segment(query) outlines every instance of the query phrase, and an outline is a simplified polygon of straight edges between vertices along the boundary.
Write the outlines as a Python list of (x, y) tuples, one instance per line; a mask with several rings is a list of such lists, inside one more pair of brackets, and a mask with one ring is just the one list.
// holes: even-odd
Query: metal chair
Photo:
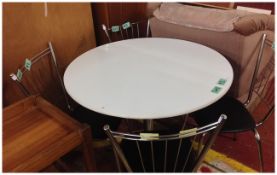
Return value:
[[(57, 105), (56, 99), (49, 99), (49, 94), (44, 90), (47, 89), (49, 93), (51, 90), (58, 88), (49, 87), (49, 84), (52, 85), (51, 80), (52, 82), (54, 77), (56, 79), (62, 91), (63, 97), (65, 99), (67, 108), (71, 110), (72, 109), (64, 86), (62, 78), (59, 72), (56, 58), (53, 47), (51, 42), (48, 42), (48, 47), (31, 58), (25, 60), (25, 64), (22, 65), (17, 71), (17, 73), (11, 73), (10, 76), (12, 80), (16, 83), (25, 96), (29, 96), (34, 95), (39, 93), (45, 98), (51, 102)], [(39, 67), (36, 65), (40, 63)], [(53, 67), (54, 69), (54, 75), (53, 72)], [(56, 93), (57, 94), (60, 92)]]
[(121, 25), (115, 25), (109, 28), (104, 24), (102, 24), (102, 28), (109, 42), (113, 42), (114, 41), (127, 39), (145, 37), (149, 37), (150, 31), (150, 27), (149, 20), (141, 20), (143, 21), (132, 22), (128, 22), (128, 21)]
[[(104, 129), (109, 139), (112, 144), (118, 168), (121, 172), (121, 163), (128, 172), (178, 172), (191, 171), (195, 172), (198, 168), (203, 160), (205, 155), (213, 143), (227, 118), (225, 115), (221, 115), (216, 122), (198, 128), (194, 128), (183, 130), (169, 134), (165, 132), (147, 133), (133, 134), (111, 131), (108, 125), (104, 125)], [(206, 139), (201, 138), (204, 135)], [(199, 142), (200, 138), (203, 142)]]
[[(72, 106), (73, 101), (71, 101), (66, 92), (62, 78), (59, 71), (57, 62), (54, 50), (51, 42), (49, 42), (47, 48), (37, 54), (33, 57), (25, 61), (25, 64), (18, 69), (17, 73), (10, 74), (11, 79), (16, 83), (25, 96), (27, 96), (39, 94), (46, 99), (57, 106), (64, 110), (80, 122), (89, 124), (91, 126), (92, 136), (95, 139), (104, 139), (107, 137), (101, 128), (108, 122), (115, 130), (119, 125), (121, 120), (118, 118), (112, 117), (105, 115), (100, 114), (87, 109), (79, 105), (75, 107)], [(65, 104), (60, 102), (57, 96), (63, 93), (63, 97), (66, 103), (66, 107), (59, 104)], [(59, 87), (53, 86), (53, 81), (58, 82)]]
[[(260, 171), (263, 171), (264, 167), (263, 163), (262, 148), (260, 136), (257, 130), (257, 127), (264, 123), (272, 113), (274, 109), (274, 59), (271, 59), (258, 77), (258, 73), (260, 65), (262, 60), (263, 50), (266, 44), (272, 44), (272, 42), (266, 39), (266, 34), (263, 34), (260, 48), (254, 71), (250, 85), (250, 89), (246, 101), (243, 103), (236, 99), (235, 98), (226, 96), (221, 99), (215, 103), (203, 109), (192, 114), (195, 120), (199, 125), (203, 125), (211, 122), (216, 121), (216, 118), (210, 117), (207, 118), (206, 116), (212, 116), (220, 114), (227, 114), (228, 118), (223, 128), (222, 127), (222, 132), (227, 133), (236, 133), (248, 131), (253, 131), (254, 133), (258, 148), (260, 168)], [(257, 107), (263, 103), (266, 110), (265, 114), (259, 121), (255, 121), (255, 117), (247, 108), (250, 103)], [(255, 95), (256, 105), (252, 100)]]

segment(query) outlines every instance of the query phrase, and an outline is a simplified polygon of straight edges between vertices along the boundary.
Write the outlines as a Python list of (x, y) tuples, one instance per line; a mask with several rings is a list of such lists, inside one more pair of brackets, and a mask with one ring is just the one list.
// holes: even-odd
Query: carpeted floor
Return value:
[[(245, 132), (243, 133), (237, 134), (237, 140), (235, 141), (227, 137), (219, 136), (215, 142), (213, 149), (228, 156), (229, 157), (238, 161), (252, 168), (257, 171), (259, 171), (259, 164), (257, 148), (253, 132)], [(274, 172), (275, 163), (274, 154), (275, 156), (274, 147), (275, 149), (274, 142), (274, 114), (262, 125), (258, 129), (259, 133), (261, 137), (262, 143), (264, 162), (264, 172)], [(232, 135), (224, 135), (227, 136), (232, 137)]]

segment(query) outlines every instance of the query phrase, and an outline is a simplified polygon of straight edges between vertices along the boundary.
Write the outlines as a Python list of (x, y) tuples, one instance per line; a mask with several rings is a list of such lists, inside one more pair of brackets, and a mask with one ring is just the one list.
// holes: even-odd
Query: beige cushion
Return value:
[(274, 30), (274, 17), (273, 15), (257, 14), (251, 14), (253, 15), (248, 15), (240, 18), (237, 22), (234, 23), (234, 30), (239, 33), (243, 35), (249, 35), (254, 33), (258, 31), (267, 30), (275, 31)]
[(166, 22), (181, 25), (188, 27), (191, 27), (200, 29), (204, 29), (221, 32), (228, 32), (233, 30), (233, 23), (238, 21), (239, 17), (246, 15), (248, 12), (233, 10), (223, 10), (207, 8), (192, 6), (175, 3), (164, 3), (154, 12), (154, 16), (160, 20)]

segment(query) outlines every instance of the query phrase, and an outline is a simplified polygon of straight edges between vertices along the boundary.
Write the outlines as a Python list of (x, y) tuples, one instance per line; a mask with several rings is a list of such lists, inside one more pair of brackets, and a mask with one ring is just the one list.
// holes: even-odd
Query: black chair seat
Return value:
[(228, 117), (221, 131), (222, 132), (241, 132), (249, 130), (253, 130), (255, 127), (255, 122), (252, 116), (251, 115), (242, 103), (236, 99), (231, 97), (224, 97), (215, 103), (207, 107), (192, 114), (195, 120), (200, 126), (205, 125), (209, 123), (217, 121), (218, 117), (222, 114), (224, 114)]
[(90, 125), (92, 133), (92, 137), (98, 139), (103, 139), (107, 138), (106, 134), (104, 133), (103, 126), (106, 124), (110, 125), (110, 126), (113, 130), (117, 130), (118, 126), (119, 127), (121, 120), (121, 118), (115, 117), (110, 116), (98, 113), (90, 110), (79, 105), (79, 106), (75, 108), (72, 115), (78, 121), (84, 123), (88, 123), (86, 124)]

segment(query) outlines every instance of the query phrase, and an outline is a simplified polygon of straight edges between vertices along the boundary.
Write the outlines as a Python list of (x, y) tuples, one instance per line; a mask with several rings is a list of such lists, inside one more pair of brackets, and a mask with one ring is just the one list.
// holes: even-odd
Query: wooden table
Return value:
[(142, 38), (138, 39), (130, 39), (106, 44), (91, 50), (81, 55), (72, 62), (67, 68), (64, 75), (64, 79), (65, 87), (70, 96), (77, 102), (83, 106), (94, 111), (116, 117), (131, 119), (141, 119), (149, 121), (153, 119), (159, 119), (188, 114), (203, 108), (215, 102), (223, 96), (229, 89), (233, 80), (233, 71), (229, 62), (219, 53), (214, 50), (200, 44), (195, 43), (182, 40), (165, 38)]
[(39, 96), (31, 96), (8, 107), (3, 109), (3, 172), (36, 172), (42, 170), (75, 148), (79, 145), (83, 145), (82, 146), (86, 167), (88, 171), (95, 171), (95, 165), (92, 158), (90, 128), (79, 123), (74, 120), (69, 116)]

